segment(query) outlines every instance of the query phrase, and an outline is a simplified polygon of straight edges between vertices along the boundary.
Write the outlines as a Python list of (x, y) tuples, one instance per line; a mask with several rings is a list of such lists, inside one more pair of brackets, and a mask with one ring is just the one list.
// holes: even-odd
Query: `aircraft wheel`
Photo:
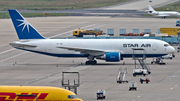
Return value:
[(94, 65), (98, 63), (96, 62), (98, 61), (94, 60), (89, 62), (91, 63), (89, 64)]
[(93, 65), (95, 64), (94, 61), (90, 61), (90, 64)]
[(94, 60), (94, 63), (97, 64), (97, 62), (98, 61)]
[(85, 64), (88, 65), (90, 64), (90, 61), (86, 61)]

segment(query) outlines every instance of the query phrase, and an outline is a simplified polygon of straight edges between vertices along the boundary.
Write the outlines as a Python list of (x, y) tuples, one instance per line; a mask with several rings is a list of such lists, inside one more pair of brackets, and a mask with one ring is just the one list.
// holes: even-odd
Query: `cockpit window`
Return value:
[(169, 46), (169, 44), (164, 44), (165, 47)]
[(71, 99), (77, 99), (79, 97), (76, 95), (68, 95), (68, 98)]

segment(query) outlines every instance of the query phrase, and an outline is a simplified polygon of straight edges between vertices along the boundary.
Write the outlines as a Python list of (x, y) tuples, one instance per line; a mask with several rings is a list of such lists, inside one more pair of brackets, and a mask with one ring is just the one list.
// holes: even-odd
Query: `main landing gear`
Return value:
[(86, 61), (85, 64), (88, 65), (94, 65), (98, 63), (96, 62), (98, 61), (94, 60), (94, 56), (89, 55), (87, 58), (90, 60), (88, 61)]
[(91, 61), (86, 61), (85, 64), (88, 65), (93, 65), (97, 64), (97, 61), (95, 60)]

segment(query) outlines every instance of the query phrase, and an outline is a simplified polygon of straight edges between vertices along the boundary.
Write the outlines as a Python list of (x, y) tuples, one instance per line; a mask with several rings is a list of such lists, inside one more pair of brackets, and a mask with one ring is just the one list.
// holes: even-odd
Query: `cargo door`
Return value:
[(157, 50), (157, 44), (155, 43), (154, 42), (152, 46), (153, 50)]
[(47, 51), (50, 52), (52, 52), (52, 44), (49, 44), (48, 47)]
[(46, 51), (46, 52), (51, 53), (52, 53), (53, 49), (53, 44), (49, 42), (48, 44), (47, 42)]

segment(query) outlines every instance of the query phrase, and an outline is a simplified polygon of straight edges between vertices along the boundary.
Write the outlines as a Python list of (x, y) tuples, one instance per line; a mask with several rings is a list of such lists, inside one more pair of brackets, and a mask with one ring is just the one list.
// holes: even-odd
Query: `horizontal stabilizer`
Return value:
[(11, 46), (16, 47), (25, 47), (23, 46), (32, 47), (38, 47), (34, 45), (25, 44), (21, 43), (10, 43)]

